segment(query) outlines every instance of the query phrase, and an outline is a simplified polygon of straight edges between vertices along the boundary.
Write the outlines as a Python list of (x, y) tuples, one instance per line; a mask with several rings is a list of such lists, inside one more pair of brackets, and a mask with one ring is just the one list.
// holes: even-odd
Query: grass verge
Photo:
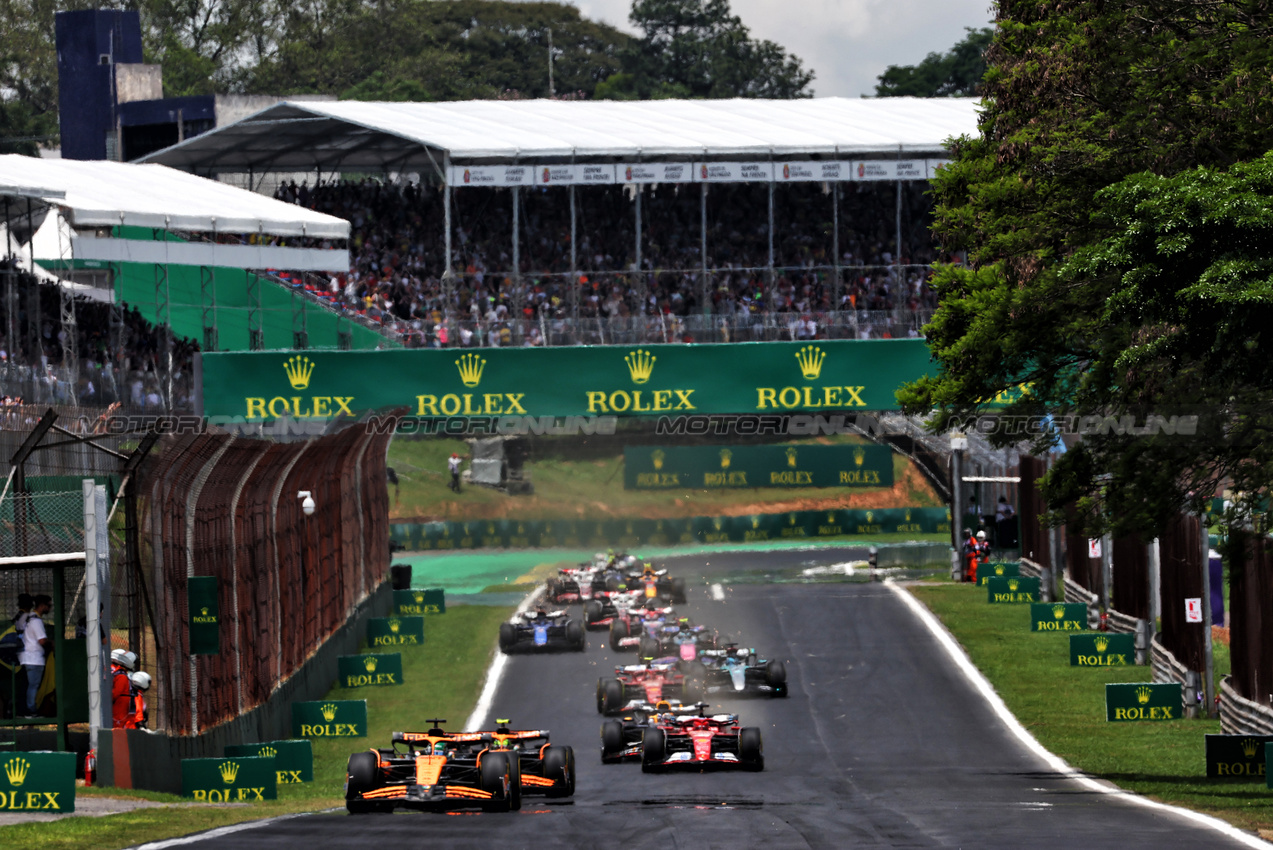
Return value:
[(391, 731), (423, 729), (424, 717), (444, 717), (457, 729), (467, 718), (479, 695), (483, 676), (495, 649), (498, 623), (512, 615), (512, 607), (468, 605), (450, 607), (445, 615), (427, 618), (425, 646), (403, 651), (404, 683), (401, 687), (348, 689), (332, 688), (326, 699), (367, 699), (370, 731), (367, 738), (314, 739), (314, 783), (279, 786), (279, 800), (250, 805), (193, 804), (172, 795), (107, 789), (78, 789), (85, 796), (127, 796), (177, 804), (100, 817), (70, 817), (57, 821), (0, 827), (0, 847), (38, 847), (42, 850), (68, 850), (72, 848), (119, 848), (258, 819), (342, 806), (346, 759), (351, 753), (370, 746), (388, 746)]
[[(911, 586), (910, 591), (942, 620), (1003, 699), (1008, 708), (1045, 748), (1081, 771), (1157, 800), (1212, 814), (1244, 829), (1267, 831), (1273, 828), (1273, 795), (1260, 783), (1206, 779), (1204, 734), (1221, 732), (1219, 721), (1201, 719), (1146, 723), (1112, 723), (1105, 720), (1104, 687), (1105, 683), (1150, 681), (1149, 667), (1105, 668), (1070, 668), (1067, 634), (1029, 632), (1029, 606), (988, 605), (983, 591), (966, 585)], [(1217, 644), (1215, 655), (1216, 677), (1229, 673), (1229, 648)]]

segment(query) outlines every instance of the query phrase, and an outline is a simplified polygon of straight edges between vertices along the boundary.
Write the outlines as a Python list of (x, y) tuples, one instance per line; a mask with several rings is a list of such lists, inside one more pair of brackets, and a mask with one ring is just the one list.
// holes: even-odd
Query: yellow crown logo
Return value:
[(796, 524), (796, 518), (797, 516), (795, 512), (791, 512), (789, 515), (789, 524), (793, 526)]
[(1019, 586), (1019, 581), (1015, 578), (1009, 578), (1008, 583), (1008, 587), (1010, 591), (1014, 592), (1018, 590)]
[(727, 469), (731, 465), (732, 453), (729, 449), (721, 449), (719, 453), (720, 459), (720, 465), (722, 469)]
[(1245, 738), (1241, 743), (1241, 747), (1245, 756), (1249, 759), (1255, 757), (1257, 753), (1259, 744), (1256, 740), (1249, 738)]
[(302, 356), (293, 356), (285, 361), (284, 370), (293, 389), (301, 390), (307, 388), (316, 365), (308, 357)]
[(1054, 618), (1058, 620), (1063, 619), (1065, 614), (1065, 606), (1062, 604), (1056, 604), (1052, 606), (1052, 613)]
[(714, 528), (719, 531), (722, 527), (722, 520), (719, 518), (713, 518), (713, 524)]
[(480, 383), (486, 360), (475, 354), (469, 353), (462, 356), (455, 361), (463, 384), (468, 387), (476, 387)]
[(389, 628), (392, 633), (398, 633), (400, 629), (401, 625), (400, 621), (396, 618), (389, 621)]
[(1142, 686), (1135, 690), (1138, 703), (1143, 705), (1149, 702), (1152, 692), (1150, 687), (1146, 686)]
[(378, 660), (373, 656), (369, 656), (364, 659), (364, 666), (368, 673), (374, 672), (378, 664)]
[(834, 512), (827, 512), (827, 521), (829, 524), (835, 522), (835, 516)]
[(224, 783), (229, 785), (234, 783), (239, 771), (239, 766), (238, 762), (228, 761), (223, 763), (217, 768)]
[(904, 519), (905, 522), (911, 522), (911, 512), (908, 508), (905, 512)]
[(320, 709), (322, 715), (327, 722), (332, 722), (337, 714), (337, 707), (331, 703), (325, 703)]
[(1108, 649), (1109, 639), (1103, 636), (1095, 637), (1094, 645), (1098, 653), (1103, 653)]
[(418, 592), (413, 595), (414, 601), (418, 604), (423, 604), (424, 595), (423, 592)]
[[(1005, 572), (1005, 567), (1001, 564), (995, 564), (995, 574), (998, 576), (1003, 576)], [(1060, 615), (1057, 615), (1059, 619)]]
[(656, 450), (652, 452), (651, 457), (654, 469), (658, 470), (662, 469), (665, 457), (665, 453), (661, 450), (656, 449)]
[(799, 364), (803, 377), (807, 380), (814, 380), (818, 378), (825, 358), (825, 353), (819, 348), (815, 346), (804, 346), (795, 356)]
[(16, 757), (6, 762), (5, 767), (6, 776), (9, 782), (13, 786), (21, 786), (24, 782), (30, 766), (29, 762), (21, 757)]
[(869, 524), (873, 522), (873, 511), (866, 511), (865, 516), (866, 522)]
[(624, 359), (630, 373), (631, 380), (636, 384), (643, 384), (649, 381), (657, 358), (647, 351), (639, 349), (626, 355)]
[(753, 529), (758, 528), (760, 519), (758, 516), (753, 516), (751, 519), (751, 524), (752, 522)]
[(270, 746), (264, 746), (259, 751), (258, 755), (261, 757), (277, 757), (277, 750)]
[(861, 466), (864, 464), (865, 452), (863, 447), (860, 446), (854, 449), (853, 456), (854, 462), (856, 466)]
[(788, 447), (785, 452), (787, 460), (787, 465), (794, 468), (797, 464), (797, 449), (794, 447)]
[(207, 616), (208, 612), (208, 608), (206, 607), (202, 607), (201, 609), (201, 613), (203, 616)]

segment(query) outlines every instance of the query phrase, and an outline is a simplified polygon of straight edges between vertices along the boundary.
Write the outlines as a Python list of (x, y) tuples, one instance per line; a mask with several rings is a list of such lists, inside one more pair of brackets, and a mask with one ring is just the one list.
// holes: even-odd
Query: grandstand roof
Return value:
[(112, 162), (41, 159), (12, 154), (0, 156), (0, 195), (6, 194), (3, 187), (43, 187), (48, 194), (24, 194), (61, 207), (72, 226), (79, 228), (104, 227), (119, 225), (197, 231), (211, 231), (341, 239), (349, 237), (349, 222), (247, 191), (160, 165), (142, 165)]
[(948, 137), (977, 134), (977, 100), (960, 98), (899, 98), (855, 99), (833, 97), (797, 100), (519, 101), (474, 101), (423, 103), (333, 102), (285, 102), (142, 158), (199, 173), (263, 171), (435, 170), (442, 165), (441, 153), (463, 163), (588, 158), (645, 160), (745, 156), (756, 157), (808, 155), (917, 154), (943, 152)]

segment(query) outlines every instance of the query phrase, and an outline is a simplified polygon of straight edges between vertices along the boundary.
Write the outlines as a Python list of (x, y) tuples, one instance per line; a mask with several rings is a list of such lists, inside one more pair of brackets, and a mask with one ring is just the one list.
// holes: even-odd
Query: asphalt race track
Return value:
[[(953, 669), (930, 632), (885, 586), (871, 583), (726, 583), (723, 601), (714, 601), (701, 580), (690, 591), (689, 615), (724, 632), (743, 635), (765, 655), (786, 660), (791, 692), (786, 700), (749, 699), (723, 702), (722, 707), (763, 730), (766, 767), (763, 773), (643, 775), (638, 764), (601, 765), (594, 693), (597, 678), (635, 656), (614, 657), (598, 632), (590, 633), (588, 653), (515, 657), (496, 696), (492, 717), (511, 717), (515, 728), (548, 728), (555, 742), (575, 747), (578, 779), (572, 803), (527, 798), (520, 813), (455, 815), (402, 812), (392, 815), (348, 816), (342, 812), (299, 817), (194, 844), (222, 848), (402, 848), (428, 846), (490, 848), (840, 848), (844, 847), (953, 848), (1218, 848), (1242, 846), (1239, 842), (1176, 815), (1135, 805), (1055, 774), (1014, 739), (975, 690)], [(811, 565), (809, 551), (714, 555), (706, 568), (700, 556), (667, 562), (673, 573), (716, 581), (738, 571)], [(864, 556), (858, 549), (816, 553), (817, 564)]]

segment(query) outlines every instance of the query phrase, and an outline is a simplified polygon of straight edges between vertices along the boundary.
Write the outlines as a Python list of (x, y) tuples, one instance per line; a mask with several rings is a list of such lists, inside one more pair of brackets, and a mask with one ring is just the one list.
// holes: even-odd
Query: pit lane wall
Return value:
[(673, 519), (587, 520), (478, 520), (466, 522), (390, 523), (390, 538), (395, 546), (407, 551), (439, 551), (487, 548), (623, 547), (795, 540), (900, 533), (950, 533), (950, 511), (942, 507), (928, 508), (849, 509)]

